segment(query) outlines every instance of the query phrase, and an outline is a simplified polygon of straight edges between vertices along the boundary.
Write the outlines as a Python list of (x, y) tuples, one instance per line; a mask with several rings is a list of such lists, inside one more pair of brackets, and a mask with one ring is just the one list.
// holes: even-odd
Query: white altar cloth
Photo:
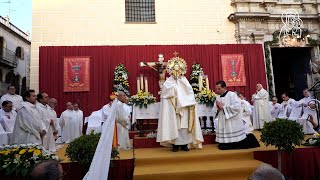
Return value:
[[(158, 103), (151, 104), (146, 108), (140, 108), (139, 106), (135, 106), (133, 107), (133, 111), (132, 124), (133, 124), (139, 119), (158, 119), (159, 117), (160, 105), (159, 101)], [(199, 117), (201, 117), (206, 116), (208, 120), (209, 118), (214, 116), (213, 109), (212, 107), (207, 106), (203, 104), (197, 104), (196, 107), (197, 113)]]

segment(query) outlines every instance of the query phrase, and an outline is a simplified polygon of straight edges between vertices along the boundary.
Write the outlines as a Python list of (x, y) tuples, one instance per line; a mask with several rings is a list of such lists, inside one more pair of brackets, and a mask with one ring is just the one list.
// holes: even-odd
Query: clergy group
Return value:
[(79, 108), (79, 103), (66, 102), (67, 109), (61, 114), (60, 118), (57, 118), (57, 113), (54, 111), (58, 101), (54, 98), (50, 98), (48, 94), (43, 92), (36, 94), (34, 90), (29, 90), (23, 93), (22, 96), (16, 94), (16, 88), (12, 84), (8, 88), (8, 93), (1, 97), (0, 124), (0, 145), (15, 144), (25, 144), (36, 143), (43, 146), (47, 150), (51, 152), (57, 152), (57, 143), (69, 143), (82, 135), (83, 117), (83, 113)]

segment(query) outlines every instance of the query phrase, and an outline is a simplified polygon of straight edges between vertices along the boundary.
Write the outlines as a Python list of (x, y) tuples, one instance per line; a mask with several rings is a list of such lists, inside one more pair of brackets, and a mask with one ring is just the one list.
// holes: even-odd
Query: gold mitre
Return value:
[(166, 68), (169, 74), (175, 78), (175, 79), (179, 79), (180, 77), (185, 75), (187, 71), (187, 64), (184, 59), (181, 58), (176, 56), (176, 57), (171, 58), (167, 63), (167, 67)]

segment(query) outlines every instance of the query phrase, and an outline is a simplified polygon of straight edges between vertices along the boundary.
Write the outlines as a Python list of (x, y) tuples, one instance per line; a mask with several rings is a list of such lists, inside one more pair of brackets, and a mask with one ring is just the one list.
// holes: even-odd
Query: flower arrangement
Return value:
[(320, 146), (320, 134), (316, 133), (318, 134), (313, 134), (312, 138), (307, 139), (305, 143), (302, 145), (309, 146)]
[(132, 105), (139, 106), (140, 108), (144, 107), (147, 108), (148, 104), (152, 104), (156, 102), (156, 98), (151, 94), (149, 92), (145, 92), (141, 90), (138, 93), (138, 94), (131, 96), (129, 100), (129, 104)]
[(5, 173), (3, 174), (7, 175), (26, 176), (32, 169), (36, 164), (42, 161), (54, 159), (55, 160), (59, 160), (59, 158), (53, 154), (51, 154), (38, 144), (22, 144), (20, 145), (14, 145), (8, 146), (10, 145), (2, 146), (0, 148), (0, 172)]
[[(195, 62), (192, 66), (192, 70), (190, 75), (190, 79), (189, 81), (193, 89), (194, 93), (195, 94), (196, 94), (200, 93), (199, 86), (199, 80), (198, 78), (204, 74), (203, 70), (200, 64), (196, 63)], [(202, 81), (203, 83), (205, 82), (203, 81)], [(204, 87), (204, 86), (205, 85), (201, 86)]]
[(122, 91), (128, 96), (130, 95), (129, 89), (128, 76), (128, 72), (124, 65), (122, 64), (120, 64), (116, 66), (114, 73), (115, 76), (113, 81), (114, 83), (113, 89), (115, 91), (113, 92)]
[(209, 106), (213, 107), (216, 97), (216, 94), (211, 90), (207, 90), (206, 88), (204, 89), (199, 93), (195, 95), (196, 101), (201, 104), (207, 104), (205, 105)]

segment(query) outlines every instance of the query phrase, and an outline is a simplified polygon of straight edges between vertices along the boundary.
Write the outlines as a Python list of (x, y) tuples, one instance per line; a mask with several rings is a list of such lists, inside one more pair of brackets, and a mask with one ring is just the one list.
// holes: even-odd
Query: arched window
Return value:
[(0, 57), (4, 56), (3, 55), (4, 50), (3, 52), (3, 50), (5, 45), (4, 42), (4, 38), (2, 37), (0, 37)]
[(25, 92), (27, 89), (26, 77), (23, 77), (22, 80), (21, 93)]
[(24, 49), (23, 48), (19, 46), (19, 47), (16, 48), (16, 52), (15, 53), (16, 57), (20, 58), (22, 61), (24, 58)]

